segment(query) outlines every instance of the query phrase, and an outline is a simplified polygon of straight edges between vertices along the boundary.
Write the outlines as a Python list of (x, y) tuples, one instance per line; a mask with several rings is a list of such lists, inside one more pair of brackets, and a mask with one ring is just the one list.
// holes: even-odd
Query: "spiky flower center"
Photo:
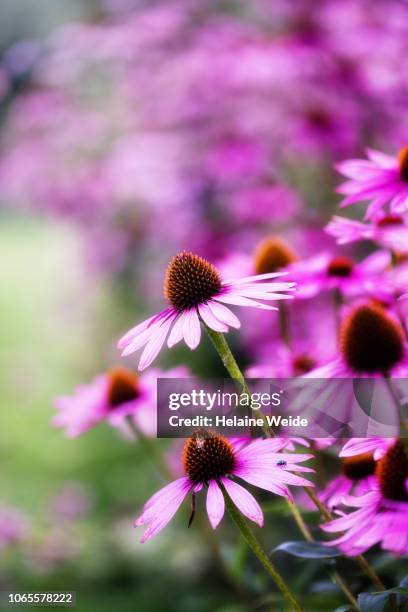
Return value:
[(235, 457), (233, 448), (231, 444), (226, 438), (211, 431), (205, 430), (200, 430), (188, 439), (185, 443), (183, 451), (183, 464), (185, 472), (194, 483), (206, 483), (212, 479), (217, 479), (231, 473), (235, 465)]
[(381, 227), (398, 226), (403, 225), (403, 220), (401, 216), (393, 214), (391, 214), (383, 217), (377, 221), (377, 227)]
[(340, 330), (340, 347), (346, 363), (357, 373), (375, 373), (386, 374), (403, 359), (404, 351), (404, 341), (403, 332), (399, 324), (379, 306), (372, 304), (355, 307), (343, 321)]
[(328, 265), (327, 269), (327, 273), (329, 276), (342, 277), (346, 278), (350, 276), (353, 270), (353, 263), (351, 259), (345, 256), (338, 256), (340, 257), (333, 258)]
[(136, 399), (140, 396), (140, 390), (138, 378), (133, 372), (125, 368), (117, 367), (108, 372), (108, 388), (107, 393), (108, 403), (111, 408), (115, 408), (123, 404)]
[(316, 362), (313, 358), (306, 354), (299, 354), (293, 358), (292, 365), (294, 375), (300, 375), (305, 374), (309, 372), (316, 366)]
[(189, 252), (182, 252), (174, 257), (170, 262), (166, 272), (164, 284), (164, 295), (174, 308), (181, 310), (185, 310), (206, 302), (221, 291), (222, 285), (221, 275), (214, 265), (202, 258)]
[(394, 445), (390, 447), (382, 459), (378, 462), (376, 470), (376, 475), (379, 482), (381, 492), (385, 498), (394, 501), (408, 501), (408, 496), (406, 488), (406, 484), (408, 477), (408, 456), (407, 451), (402, 441), (398, 440)]
[(399, 167), (400, 175), (403, 180), (408, 182), (408, 145), (407, 145), (400, 149), (398, 155)]
[(353, 480), (360, 480), (374, 474), (375, 472), (376, 463), (373, 457), (372, 453), (367, 452), (358, 455), (342, 458), (342, 471), (347, 477)]
[(275, 236), (271, 236), (266, 238), (259, 244), (254, 253), (253, 257), (255, 274), (273, 273), (298, 259), (297, 254), (287, 242), (279, 237)]

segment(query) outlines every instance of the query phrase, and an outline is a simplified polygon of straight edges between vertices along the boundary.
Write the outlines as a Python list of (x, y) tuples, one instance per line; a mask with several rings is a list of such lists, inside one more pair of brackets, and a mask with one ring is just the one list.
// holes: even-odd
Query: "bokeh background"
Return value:
[[(51, 425), (54, 399), (118, 362), (116, 339), (142, 316), (155, 311), (162, 305), (162, 274), (169, 257), (187, 247), (223, 265), (246, 271), (259, 240), (271, 233), (283, 235), (304, 258), (334, 243), (321, 231), (338, 204), (334, 161), (361, 154), (368, 144), (391, 152), (404, 144), (406, 129), (408, 18), (406, 2), (341, 1), (213, 2), (160, 2), (68, 0), (2, 0), (0, 11), (0, 117), (1, 121), (0, 198), (1, 341), (0, 346), (0, 524), (16, 525), (12, 544), (0, 546), (0, 589), (78, 591), (77, 610), (232, 611), (280, 606), (278, 596), (263, 597), (265, 582), (226, 521), (216, 534), (221, 546), (214, 556), (210, 537), (186, 526), (186, 516), (180, 515), (158, 539), (141, 546), (131, 520), (162, 481), (141, 448), (104, 423), (72, 441)], [(309, 610), (332, 610), (343, 601), (320, 567), (313, 563), (295, 565), (282, 555), (276, 562), (300, 594), (315, 577), (314, 590), (304, 595)], [(201, 375), (221, 373), (217, 360), (205, 342), (195, 354), (181, 348), (160, 357), (163, 368), (182, 363)], [(270, 549), (294, 533), (285, 505), (278, 501), (266, 505), (268, 531), (262, 535)], [(231, 337), (243, 365), (255, 357), (251, 329), (245, 338)], [(392, 576), (392, 562), (385, 558), (381, 561)]]

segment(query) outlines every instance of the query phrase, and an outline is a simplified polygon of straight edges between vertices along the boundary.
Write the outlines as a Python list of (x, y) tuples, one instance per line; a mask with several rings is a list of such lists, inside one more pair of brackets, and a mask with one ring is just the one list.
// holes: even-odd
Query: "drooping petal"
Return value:
[(397, 168), (397, 162), (396, 158), (379, 151), (373, 149), (367, 148), (366, 152), (370, 160), (371, 160), (383, 168), (389, 169), (393, 168)]
[(216, 318), (214, 314), (208, 304), (202, 304), (198, 306), (199, 313), (204, 322), (207, 326), (215, 331), (219, 332), (224, 333), (228, 331), (228, 326), (220, 320)]
[(184, 313), (180, 313), (177, 317), (172, 328), (166, 345), (170, 348), (179, 342), (183, 337)]
[(144, 533), (141, 539), (142, 543), (159, 533), (170, 521), (180, 506), (186, 496), (193, 486), (188, 478), (182, 477), (167, 485), (150, 498), (145, 505), (141, 514), (134, 522), (134, 526), (148, 525), (147, 529)]
[(387, 250), (377, 250), (372, 254), (367, 257), (362, 261), (358, 264), (358, 268), (366, 273), (382, 272), (390, 265), (391, 261), (391, 253)]
[(188, 347), (193, 350), (197, 347), (200, 341), (201, 335), (201, 328), (199, 318), (197, 312), (195, 308), (192, 309), (184, 313), (183, 324), (183, 333), (184, 339)]
[(210, 480), (207, 494), (206, 503), (206, 508), (210, 523), (213, 529), (215, 529), (223, 518), (225, 507), (224, 497), (216, 481), (214, 480)]
[(241, 324), (237, 316), (227, 307), (222, 304), (217, 302), (213, 300), (208, 301), (208, 306), (214, 316), (220, 321), (226, 325), (232, 327), (236, 329), (240, 328)]
[(146, 328), (141, 331), (127, 344), (125, 346), (122, 352), (122, 356), (127, 356), (131, 354), (146, 344), (165, 320), (168, 315), (168, 310), (161, 312), (152, 319)]
[(157, 315), (153, 315), (155, 316), (150, 317), (144, 321), (132, 328), (127, 333), (122, 336), (118, 342), (117, 346), (119, 349), (123, 349), (125, 347), (134, 339), (141, 333), (146, 330), (149, 325)]
[(171, 317), (167, 318), (156, 330), (146, 345), (144, 350), (141, 356), (138, 368), (142, 371), (150, 365), (161, 350), (167, 336), (169, 330), (176, 316), (175, 312)]
[(348, 457), (365, 453), (374, 452), (376, 459), (380, 458), (386, 451), (389, 446), (396, 440), (393, 438), (387, 440), (379, 437), (372, 437), (370, 438), (353, 438), (346, 442), (339, 454), (340, 457)]
[(222, 478), (222, 481), (230, 497), (239, 510), (248, 518), (256, 523), (261, 527), (263, 526), (263, 513), (256, 499), (243, 487), (227, 478)]

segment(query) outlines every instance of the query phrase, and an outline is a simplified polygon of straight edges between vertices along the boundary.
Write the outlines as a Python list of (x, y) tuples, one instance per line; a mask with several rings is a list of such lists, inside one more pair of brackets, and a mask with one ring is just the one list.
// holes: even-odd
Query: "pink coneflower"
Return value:
[(26, 536), (30, 525), (28, 520), (24, 513), (13, 507), (4, 505), (0, 505), (0, 552), (7, 548), (12, 544), (22, 541)]
[(360, 159), (353, 159), (344, 161), (336, 165), (336, 169), (350, 179), (338, 187), (338, 192), (346, 196), (341, 203), (342, 207), (367, 200), (371, 202), (367, 209), (365, 217), (372, 218), (388, 204), (391, 213), (399, 214), (408, 211), (408, 146), (404, 146), (399, 152), (397, 156), (390, 156), (375, 150), (367, 150), (368, 160)]
[(340, 328), (340, 356), (325, 365), (314, 370), (305, 375), (306, 377), (321, 378), (348, 378), (370, 376), (387, 376), (392, 374), (397, 377), (408, 376), (408, 355), (405, 337), (399, 321), (381, 306), (373, 302), (354, 306), (342, 321)]
[(156, 386), (158, 377), (183, 377), (187, 374), (185, 368), (175, 368), (166, 372), (159, 370), (153, 370), (141, 377), (126, 368), (116, 367), (105, 374), (99, 375), (89, 384), (79, 386), (72, 396), (65, 396), (57, 398), (55, 403), (58, 413), (53, 419), (53, 425), (64, 428), (67, 437), (76, 437), (103, 421), (107, 422), (126, 431), (125, 416), (131, 416), (137, 426), (147, 435), (153, 435), (156, 430)]
[(384, 216), (366, 223), (338, 216), (334, 216), (325, 229), (327, 233), (336, 238), (337, 243), (341, 245), (363, 240), (370, 240), (378, 243), (382, 246), (397, 252), (406, 252), (408, 249), (408, 228), (403, 217), (399, 215), (394, 214)]
[(328, 253), (324, 253), (311, 258), (294, 263), (288, 267), (290, 278), (298, 284), (296, 294), (297, 298), (312, 298), (325, 291), (336, 290), (345, 296), (353, 297), (370, 295), (382, 299), (392, 294), (392, 288), (385, 282), (383, 274), (391, 262), (391, 256), (388, 251), (377, 251), (364, 260), (357, 263), (347, 256), (334, 256)]
[(183, 450), (183, 466), (185, 475), (164, 487), (149, 499), (135, 522), (135, 526), (148, 526), (141, 539), (141, 543), (158, 534), (170, 521), (187, 495), (192, 492), (192, 509), (195, 505), (195, 494), (205, 487), (207, 491), (206, 505), (208, 517), (213, 528), (217, 527), (223, 517), (225, 508), (224, 498), (220, 485), (224, 487), (233, 502), (245, 516), (259, 525), (263, 526), (263, 513), (255, 498), (241, 485), (234, 478), (238, 478), (250, 484), (287, 498), (293, 499), (286, 485), (313, 486), (309, 481), (291, 472), (309, 472), (314, 470), (297, 464), (313, 457), (311, 455), (275, 452), (282, 444), (271, 439), (259, 440), (247, 444), (241, 439), (235, 442), (210, 431), (199, 431), (186, 441)]
[(217, 268), (203, 258), (188, 252), (183, 252), (172, 259), (167, 269), (164, 284), (164, 294), (171, 306), (139, 324), (122, 337), (118, 345), (123, 350), (122, 356), (128, 355), (145, 346), (139, 364), (139, 369), (143, 370), (151, 364), (161, 349), (168, 335), (167, 346), (172, 347), (183, 338), (189, 348), (193, 350), (199, 345), (201, 334), (200, 320), (204, 322), (208, 327), (218, 332), (227, 332), (230, 327), (240, 328), (240, 321), (225, 304), (239, 305), (271, 310), (277, 310), (275, 306), (267, 305), (262, 302), (286, 299), (293, 297), (282, 292), (289, 291), (294, 287), (294, 283), (284, 282), (262, 282), (281, 275), (281, 273), (273, 273), (261, 274), (228, 281), (223, 281)]
[[(319, 427), (324, 421), (319, 414), (326, 414), (329, 406), (331, 415), (338, 421), (339, 429), (328, 432), (333, 436), (344, 437), (344, 423), (354, 431), (374, 436), (383, 435), (396, 436), (400, 429), (401, 411), (386, 379), (390, 377), (404, 379), (392, 381), (393, 387), (398, 387), (394, 394), (399, 394), (403, 391), (404, 381), (408, 374), (408, 354), (406, 340), (400, 323), (391, 313), (375, 302), (361, 304), (351, 307), (341, 322), (339, 336), (339, 355), (325, 364), (305, 374), (304, 378), (318, 379), (315, 385), (310, 386), (306, 384), (293, 401), (292, 410), (304, 410), (311, 405), (316, 412), (314, 424)], [(375, 400), (370, 406), (370, 414), (362, 407), (352, 379), (373, 378), (379, 379), (375, 386)], [(327, 431), (323, 424), (322, 435)], [(383, 405), (388, 406), (385, 413)], [(349, 384), (342, 379), (349, 379)]]
[(375, 471), (376, 463), (372, 452), (365, 452), (351, 456), (342, 458), (341, 463), (341, 473), (335, 477), (320, 491), (318, 495), (321, 501), (330, 509), (336, 508), (341, 505), (343, 498), (352, 492), (357, 495), (361, 495), (371, 489)]
[(383, 549), (399, 554), (408, 553), (408, 456), (403, 443), (397, 439), (377, 463), (375, 473), (375, 481), (371, 489), (363, 495), (357, 497), (347, 496), (343, 498), (343, 505), (357, 509), (349, 514), (345, 514), (323, 525), (322, 529), (327, 532), (345, 532), (342, 536), (329, 543), (338, 547), (346, 554), (353, 556), (360, 554), (379, 542)]

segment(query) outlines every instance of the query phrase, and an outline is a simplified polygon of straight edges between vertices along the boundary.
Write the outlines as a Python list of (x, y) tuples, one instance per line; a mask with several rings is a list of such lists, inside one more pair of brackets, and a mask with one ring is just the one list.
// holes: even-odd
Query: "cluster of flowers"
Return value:
[[(135, 253), (144, 262), (155, 248), (163, 258), (169, 252), (180, 252), (169, 263), (163, 284), (167, 307), (134, 327), (118, 343), (125, 357), (142, 348), (138, 375), (126, 367), (113, 368), (70, 396), (57, 399), (54, 422), (73, 438), (105, 420), (126, 435), (155, 435), (156, 378), (187, 376), (187, 368), (148, 369), (166, 344), (170, 348), (183, 340), (192, 351), (200, 345), (202, 326), (220, 335), (241, 327), (240, 338), (249, 361), (248, 376), (308, 378), (375, 377), (387, 384), (408, 376), (407, 328), (408, 246), (408, 151), (399, 140), (404, 128), (404, 95), (408, 85), (402, 64), (408, 39), (402, 4), (328, 0), (322, 4), (255, 1), (243, 19), (212, 12), (209, 1), (196, 6), (186, 0), (149, 9), (109, 24), (70, 26), (58, 34), (36, 72), (35, 86), (13, 103), (0, 171), (0, 184), (10, 200), (28, 201), (81, 223), (98, 260), (131, 267)], [(198, 432), (186, 441), (172, 481), (147, 501), (135, 523), (145, 527), (143, 542), (163, 530), (187, 496), (206, 490), (207, 514), (214, 529), (223, 518), (226, 495), (248, 519), (263, 525), (262, 508), (242, 482), (293, 500), (292, 486), (311, 488), (314, 483), (302, 474), (314, 471), (302, 464), (320, 453), (335, 453), (334, 441), (289, 439), (229, 440), (212, 432)], [(397, 431), (392, 438), (351, 439), (339, 451), (339, 473), (316, 493), (337, 516), (321, 526), (325, 532), (342, 534), (333, 541), (348, 555), (354, 556), (376, 544), (395, 554), (408, 553), (408, 459), (403, 437)], [(322, 232), (316, 231), (311, 207), (301, 208), (298, 196), (277, 177), (290, 177), (309, 196), (326, 200), (327, 163), (355, 153), (363, 141), (400, 151), (392, 156), (370, 149), (367, 159), (347, 160), (336, 167), (348, 179), (340, 188), (344, 206), (368, 201), (364, 222), (336, 216)], [(270, 223), (292, 222), (297, 217), (291, 241), (264, 232)], [(153, 266), (147, 278), (142, 283), (157, 294)], [(231, 306), (245, 307), (239, 320)], [(312, 448), (307, 454), (296, 451), (299, 444)], [(332, 237), (347, 248), (340, 252)], [(356, 260), (352, 253), (365, 252)]]
[[(368, 0), (326, 0), (322, 3), (284, 1), (269, 3), (260, 0), (222, 11), (217, 3), (177, 0), (170, 4), (162, 2), (94, 23), (77, 23), (63, 27), (52, 38), (42, 54), (35, 45), (24, 44), (17, 56), (33, 53), (35, 61), (32, 78), (9, 108), (0, 167), (0, 185), (4, 200), (72, 220), (83, 230), (90, 261), (104, 270), (134, 269), (135, 258), (147, 260), (153, 251), (159, 251), (164, 259), (186, 247), (213, 260), (230, 253), (237, 243), (251, 249), (260, 229), (271, 224), (302, 226), (302, 239), (306, 244), (316, 237), (304, 231), (307, 224), (313, 227), (316, 221), (303, 211), (298, 194), (287, 183), (289, 178), (311, 202), (326, 205), (331, 160), (356, 153), (363, 142), (397, 148), (406, 123), (405, 100), (408, 86), (404, 61), (408, 39), (404, 4), (394, 0), (386, 5)], [(1, 74), (18, 62), (8, 52)], [(171, 228), (162, 219), (178, 219)], [(321, 185), (317, 193), (313, 187), (318, 176)]]
[[(164, 281), (164, 294), (168, 302), (168, 308), (133, 327), (118, 343), (125, 357), (143, 348), (139, 369), (146, 369), (157, 356), (166, 341), (169, 348), (183, 340), (192, 351), (199, 345), (202, 325), (216, 333), (227, 333), (230, 327), (239, 328), (241, 323), (229, 306), (244, 306), (261, 312), (279, 309), (268, 302), (280, 303), (279, 339), (266, 342), (262, 352), (269, 355), (269, 361), (251, 366), (248, 371), (256, 374), (288, 376), (299, 375), (321, 378), (352, 377), (377, 377), (388, 383), (391, 378), (408, 377), (407, 335), (404, 315), (399, 306), (404, 297), (404, 274), (394, 270), (405, 264), (400, 249), (377, 250), (358, 265), (346, 256), (317, 255), (310, 260), (297, 261), (293, 250), (280, 239), (270, 237), (258, 248), (252, 265), (260, 274), (224, 280), (219, 270), (205, 259), (189, 252), (180, 253), (169, 262)], [(216, 527), (224, 514), (224, 489), (244, 515), (259, 524), (263, 523), (262, 511), (252, 495), (236, 482), (237, 478), (292, 500), (288, 485), (309, 487), (314, 485), (298, 474), (312, 469), (297, 465), (314, 456), (286, 451), (295, 444), (291, 439), (229, 440), (211, 432), (198, 432), (185, 442), (182, 463), (185, 475), (155, 494), (146, 504), (135, 525), (147, 525), (142, 542), (158, 533), (170, 520), (186, 496), (207, 487), (207, 510), (212, 527)], [(322, 526), (326, 532), (346, 532), (334, 541), (347, 554), (354, 556), (380, 542), (384, 549), (397, 553), (408, 552), (408, 455), (397, 425), (397, 438), (351, 439), (341, 451), (342, 472), (320, 492), (321, 499), (341, 516)], [(71, 398), (59, 399), (56, 424), (64, 426), (72, 436), (103, 419), (121, 426), (132, 423), (135, 428), (146, 405), (146, 384), (152, 371), (141, 378), (121, 368), (100, 378)], [(359, 196), (356, 200), (382, 198), (383, 207), (400, 202), (400, 229), (404, 232), (404, 200), (407, 181), (404, 174), (404, 150), (396, 159), (370, 151), (377, 161), (387, 159), (386, 180), (378, 181), (385, 169), (373, 162), (349, 161), (339, 167), (346, 171), (351, 167), (363, 168), (361, 177), (357, 170), (346, 188)], [(302, 315), (303, 306), (325, 293), (336, 297), (331, 303), (320, 305), (319, 317), (324, 318), (333, 310), (338, 327), (338, 344), (329, 358), (316, 353), (316, 345), (312, 342), (316, 329), (312, 328), (309, 349), (300, 353), (293, 339), (292, 320)], [(288, 358), (278, 363), (279, 349)], [(365, 170), (368, 166), (370, 184), (368, 188)], [(315, 446), (325, 447), (321, 440), (315, 440)], [(357, 507), (358, 511), (347, 513), (349, 507)], [(156, 393), (152, 387), (149, 399)], [(285, 273), (290, 280), (281, 280)], [(381, 210), (384, 219), (388, 211)]]

